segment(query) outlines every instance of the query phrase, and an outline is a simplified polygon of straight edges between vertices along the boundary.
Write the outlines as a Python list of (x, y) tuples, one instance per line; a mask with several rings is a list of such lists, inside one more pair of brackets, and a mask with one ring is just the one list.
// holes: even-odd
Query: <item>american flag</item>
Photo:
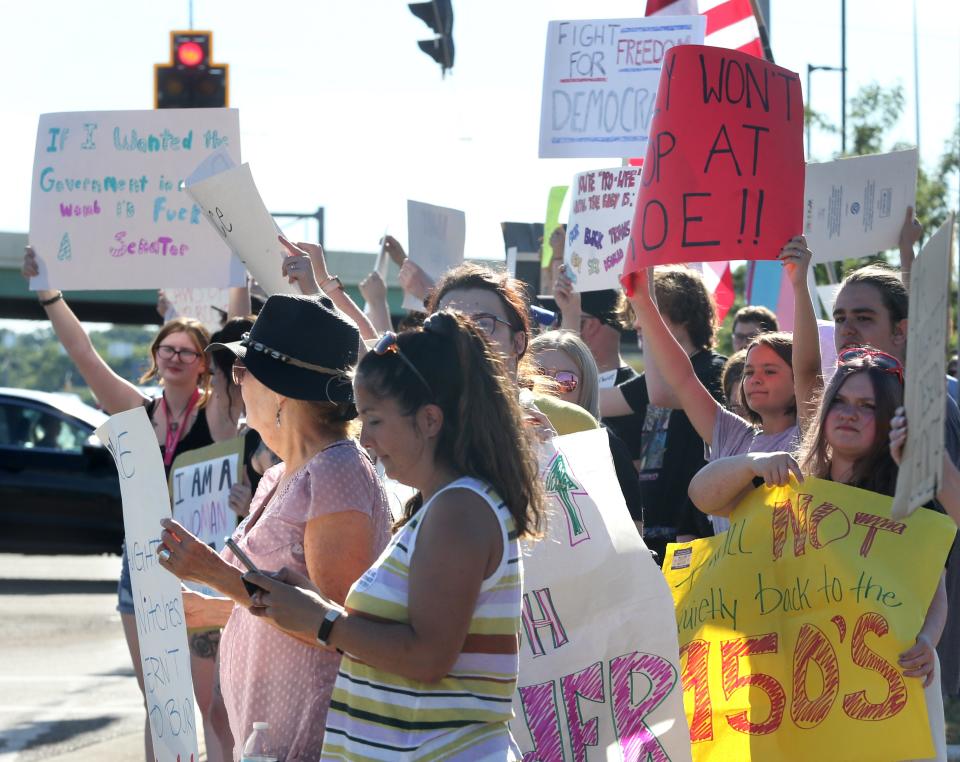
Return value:
[(661, 15), (704, 15), (706, 19), (705, 45), (735, 49), (761, 58), (765, 58), (760, 32), (751, 0), (647, 0), (646, 16)]

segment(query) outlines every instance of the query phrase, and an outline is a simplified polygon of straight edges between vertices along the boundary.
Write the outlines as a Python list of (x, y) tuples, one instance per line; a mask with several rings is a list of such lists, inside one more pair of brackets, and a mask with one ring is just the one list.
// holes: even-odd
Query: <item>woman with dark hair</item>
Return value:
[[(248, 423), (283, 461), (263, 475), (248, 516), (235, 531), (233, 541), (260, 568), (289, 567), (323, 588), (331, 599), (341, 604), (349, 587), (378, 555), (390, 536), (386, 498), (368, 456), (350, 436), (351, 421), (356, 415), (350, 376), (358, 356), (359, 332), (325, 297), (270, 296), (250, 332), (236, 341), (210, 347), (234, 355), (233, 375), (242, 392)], [(234, 744), (234, 760), (254, 721), (268, 721), (282, 760), (316, 759), (322, 746), (324, 721), (340, 661), (338, 654), (309, 638), (292, 637), (246, 612), (251, 598), (241, 579), (240, 562), (228, 548), (219, 555), (173, 520), (165, 520), (158, 557), (162, 566), (182, 579), (198, 582), (222, 592), (226, 599), (191, 595), (184, 601), (187, 624), (192, 627), (224, 627), (220, 648), (220, 679)]]
[(513, 384), (480, 327), (463, 315), (447, 310), (429, 316), (421, 329), (385, 335), (360, 363), (354, 384), (363, 428), (361, 443), (375, 452), (390, 477), (417, 489), (387, 550), (350, 590), (343, 607), (331, 600), (329, 591), (287, 571), (275, 575), (249, 574), (246, 578), (267, 591), (254, 596), (252, 611), (345, 653), (333, 696), (321, 759), (387, 760), (417, 758), (469, 760), (519, 760), (521, 755), (508, 727), (518, 677), (522, 566), (519, 539), (539, 532), (544, 500), (536, 461)]
[[(903, 366), (895, 357), (871, 348), (862, 347), (845, 350), (838, 355), (838, 367), (825, 392), (798, 459), (786, 452), (748, 453), (714, 461), (694, 476), (688, 494), (700, 510), (712, 515), (728, 516), (754, 485), (784, 486), (789, 482), (791, 473), (801, 482), (806, 475), (837, 482), (891, 496), (895, 493), (899, 460), (906, 437), (906, 422), (903, 415)], [(927, 691), (928, 711), (940, 760), (945, 758), (942, 705), (936, 648), (946, 622), (947, 602), (945, 583), (942, 576), (914, 646), (900, 656), (900, 665), (906, 676), (921, 678)], [(944, 452), (944, 479), (932, 509), (944, 512), (960, 524), (960, 472)]]

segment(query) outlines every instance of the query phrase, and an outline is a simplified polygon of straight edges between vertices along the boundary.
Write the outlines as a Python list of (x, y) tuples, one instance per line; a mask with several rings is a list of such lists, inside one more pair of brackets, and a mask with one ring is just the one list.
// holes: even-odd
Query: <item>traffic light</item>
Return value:
[(430, 2), (410, 3), (408, 6), (413, 14), (422, 20), (439, 36), (430, 40), (422, 40), (418, 42), (419, 48), (441, 65), (443, 74), (454, 65), (454, 47), (452, 35), (453, 15), (451, 0), (434, 0)]
[(212, 32), (171, 31), (171, 55), (169, 64), (155, 64), (155, 108), (207, 108), (226, 107), (228, 103), (228, 65), (212, 63)]

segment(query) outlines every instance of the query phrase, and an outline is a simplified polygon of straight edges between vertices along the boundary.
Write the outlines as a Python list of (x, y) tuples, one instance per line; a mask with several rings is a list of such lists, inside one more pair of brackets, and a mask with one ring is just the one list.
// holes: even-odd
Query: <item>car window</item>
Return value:
[(54, 410), (4, 401), (0, 403), (0, 446), (5, 446), (26, 449), (56, 450), (70, 452), (80, 452), (89, 437), (89, 431), (75, 422), (60, 415)]

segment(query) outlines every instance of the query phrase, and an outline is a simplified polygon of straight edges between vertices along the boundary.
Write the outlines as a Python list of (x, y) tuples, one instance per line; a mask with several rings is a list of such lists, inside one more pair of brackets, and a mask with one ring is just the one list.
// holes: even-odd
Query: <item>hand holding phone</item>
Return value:
[[(261, 573), (254, 563), (250, 559), (239, 547), (232, 538), (226, 538), (226, 545), (244, 566), (249, 571)], [(242, 577), (241, 581), (251, 598), (258, 591), (266, 592), (259, 586)]]

